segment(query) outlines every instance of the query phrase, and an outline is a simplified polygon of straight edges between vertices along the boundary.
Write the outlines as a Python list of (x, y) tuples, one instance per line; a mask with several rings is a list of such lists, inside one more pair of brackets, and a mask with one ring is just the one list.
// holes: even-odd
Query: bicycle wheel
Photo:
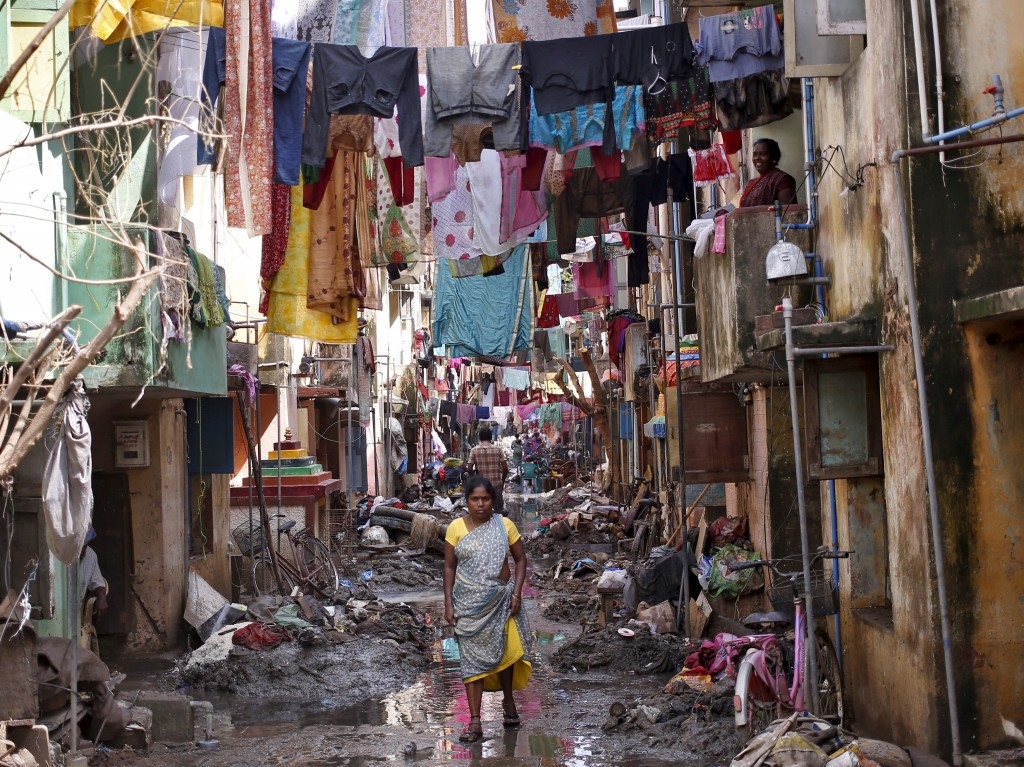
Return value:
[[(252, 576), (254, 592), (258, 596), (280, 593), (271, 560), (268, 556), (263, 555), (256, 558), (253, 563)], [(286, 591), (285, 595), (290, 594), (296, 584), (286, 569), (282, 566), (281, 575)]]
[(315, 537), (306, 537), (295, 543), (297, 556), (300, 560), (296, 565), (302, 580), (301, 586), (303, 593), (313, 592), (319, 598), (331, 599), (339, 587), (339, 576), (328, 549), (324, 543)]
[(819, 713), (822, 718), (834, 724), (841, 725), (843, 721), (843, 693), (841, 676), (837, 655), (830, 639), (824, 631), (819, 631), (815, 634), (818, 669), (818, 685)]
[(752, 663), (743, 660), (738, 670), (734, 701), (738, 742), (741, 748), (752, 738), (767, 728), (769, 724), (777, 718), (779, 713), (777, 696), (764, 683), (755, 672)]

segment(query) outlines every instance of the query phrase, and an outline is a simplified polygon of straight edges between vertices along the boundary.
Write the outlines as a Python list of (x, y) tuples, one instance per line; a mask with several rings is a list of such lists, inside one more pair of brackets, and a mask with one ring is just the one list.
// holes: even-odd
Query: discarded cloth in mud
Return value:
[(234, 632), (232, 636), (232, 644), (240, 645), (252, 650), (270, 649), (291, 640), (291, 636), (285, 627), (277, 625), (270, 625), (262, 623), (251, 623)]
[[(86, 704), (90, 717), (91, 724), (86, 732), (88, 738), (95, 741), (107, 741), (121, 733), (131, 720), (130, 712), (117, 705), (108, 683), (110, 679), (109, 668), (92, 652), (83, 648), (77, 648), (77, 668), (78, 690)], [(69, 708), (72, 664), (71, 640), (53, 637), (41, 637), (37, 639), (36, 654), (38, 673), (40, 714), (44, 715)], [(49, 716), (54, 720), (60, 717)]]
[(280, 626), (303, 629), (307, 628), (311, 628), (315, 625), (299, 616), (299, 605), (295, 603), (285, 604), (274, 613), (274, 622)]
[[(849, 738), (830, 723), (812, 716), (794, 713), (787, 718), (775, 720), (761, 733), (754, 737), (732, 761), (729, 767), (821, 767), (829, 762), (828, 752), (850, 742)], [(876, 763), (868, 758), (858, 763), (865, 766)], [(836, 755), (844, 749), (840, 748)]]

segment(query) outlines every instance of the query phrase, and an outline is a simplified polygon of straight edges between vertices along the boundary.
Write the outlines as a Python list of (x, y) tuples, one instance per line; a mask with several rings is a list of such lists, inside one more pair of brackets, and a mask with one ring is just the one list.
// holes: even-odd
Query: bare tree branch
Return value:
[[(147, 115), (140, 117), (127, 119), (119, 118), (103, 122), (89, 123), (83, 123), (29, 138), (24, 139), (8, 147), (0, 148), (0, 158), (19, 148), (35, 146), (76, 134), (89, 133), (112, 129), (122, 129), (158, 123), (174, 124), (193, 129), (191, 125), (180, 119), (164, 115)], [(205, 132), (201, 135), (207, 138), (227, 138), (224, 135)]]
[[(0, 480), (9, 476), (42, 435), (65, 391), (84, 369), (91, 364), (139, 305), (152, 285), (162, 272), (161, 267), (148, 270), (139, 270), (136, 274), (136, 280), (123, 300), (114, 307), (113, 316), (85, 348), (68, 363), (51, 386), (40, 408), (29, 421), (28, 412), (21, 415), (16, 425), (17, 439), (10, 439), (0, 451)], [(138, 260), (142, 261), (142, 251), (140, 242), (132, 245)]]
[(66, 0), (54, 14), (40, 29), (36, 36), (10, 66), (0, 81), (0, 100), (6, 95), (15, 78), (31, 57), (60, 22), (70, 11), (77, 0)]

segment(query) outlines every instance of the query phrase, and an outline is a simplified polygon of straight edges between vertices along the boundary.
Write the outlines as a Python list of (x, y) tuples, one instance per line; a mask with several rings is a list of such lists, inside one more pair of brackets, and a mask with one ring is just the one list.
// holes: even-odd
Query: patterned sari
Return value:
[(508, 536), (501, 517), (495, 514), (490, 520), (467, 534), (455, 546), (457, 565), (453, 595), (453, 604), (457, 618), (455, 633), (458, 641), (464, 682), (483, 680), (485, 690), (501, 690), (497, 674), (507, 668), (513, 667), (513, 689), (522, 689), (529, 678), (531, 665), (528, 659), (532, 649), (532, 638), (525, 610), (521, 609), (515, 615), (511, 615), (511, 600), (514, 584), (511, 578), (507, 583), (499, 577), (509, 552)]

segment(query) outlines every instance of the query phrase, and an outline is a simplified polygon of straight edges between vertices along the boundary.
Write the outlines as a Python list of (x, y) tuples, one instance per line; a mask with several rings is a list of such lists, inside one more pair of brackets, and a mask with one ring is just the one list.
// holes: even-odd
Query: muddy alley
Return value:
[[(395, 564), (382, 559), (374, 564), (375, 599), (350, 602), (350, 612), (368, 611), (372, 614), (339, 642), (289, 641), (265, 650), (230, 644), (230, 634), (215, 636), (186, 656), (111, 661), (111, 666), (127, 674), (117, 694), (121, 700), (145, 706), (147, 694), (177, 693), (213, 705), (212, 733), (206, 734), (207, 718), (197, 709), (195, 743), (177, 745), (155, 742), (146, 750), (97, 748), (89, 764), (242, 767), (261, 765), (352, 766), (394, 761), (420, 765), (496, 760), (500, 763), (601, 767), (605, 765), (706, 765), (727, 763), (740, 748), (734, 732), (731, 695), (687, 689), (668, 694), (662, 691), (693, 646), (674, 635), (659, 635), (639, 626), (634, 633), (597, 625), (598, 602), (592, 577), (549, 579), (564, 558), (587, 555), (552, 545), (549, 537), (533, 536), (528, 539), (528, 572), (524, 605), (535, 634), (533, 675), (526, 689), (515, 694), (523, 723), (517, 730), (502, 727), (501, 693), (484, 693), (482, 740), (469, 746), (458, 741), (470, 717), (460, 673), (458, 643), (441, 629), (443, 610), (439, 560), (422, 557)], [(541, 513), (534, 503), (517, 508), (516, 522), (528, 537), (537, 528)]]

